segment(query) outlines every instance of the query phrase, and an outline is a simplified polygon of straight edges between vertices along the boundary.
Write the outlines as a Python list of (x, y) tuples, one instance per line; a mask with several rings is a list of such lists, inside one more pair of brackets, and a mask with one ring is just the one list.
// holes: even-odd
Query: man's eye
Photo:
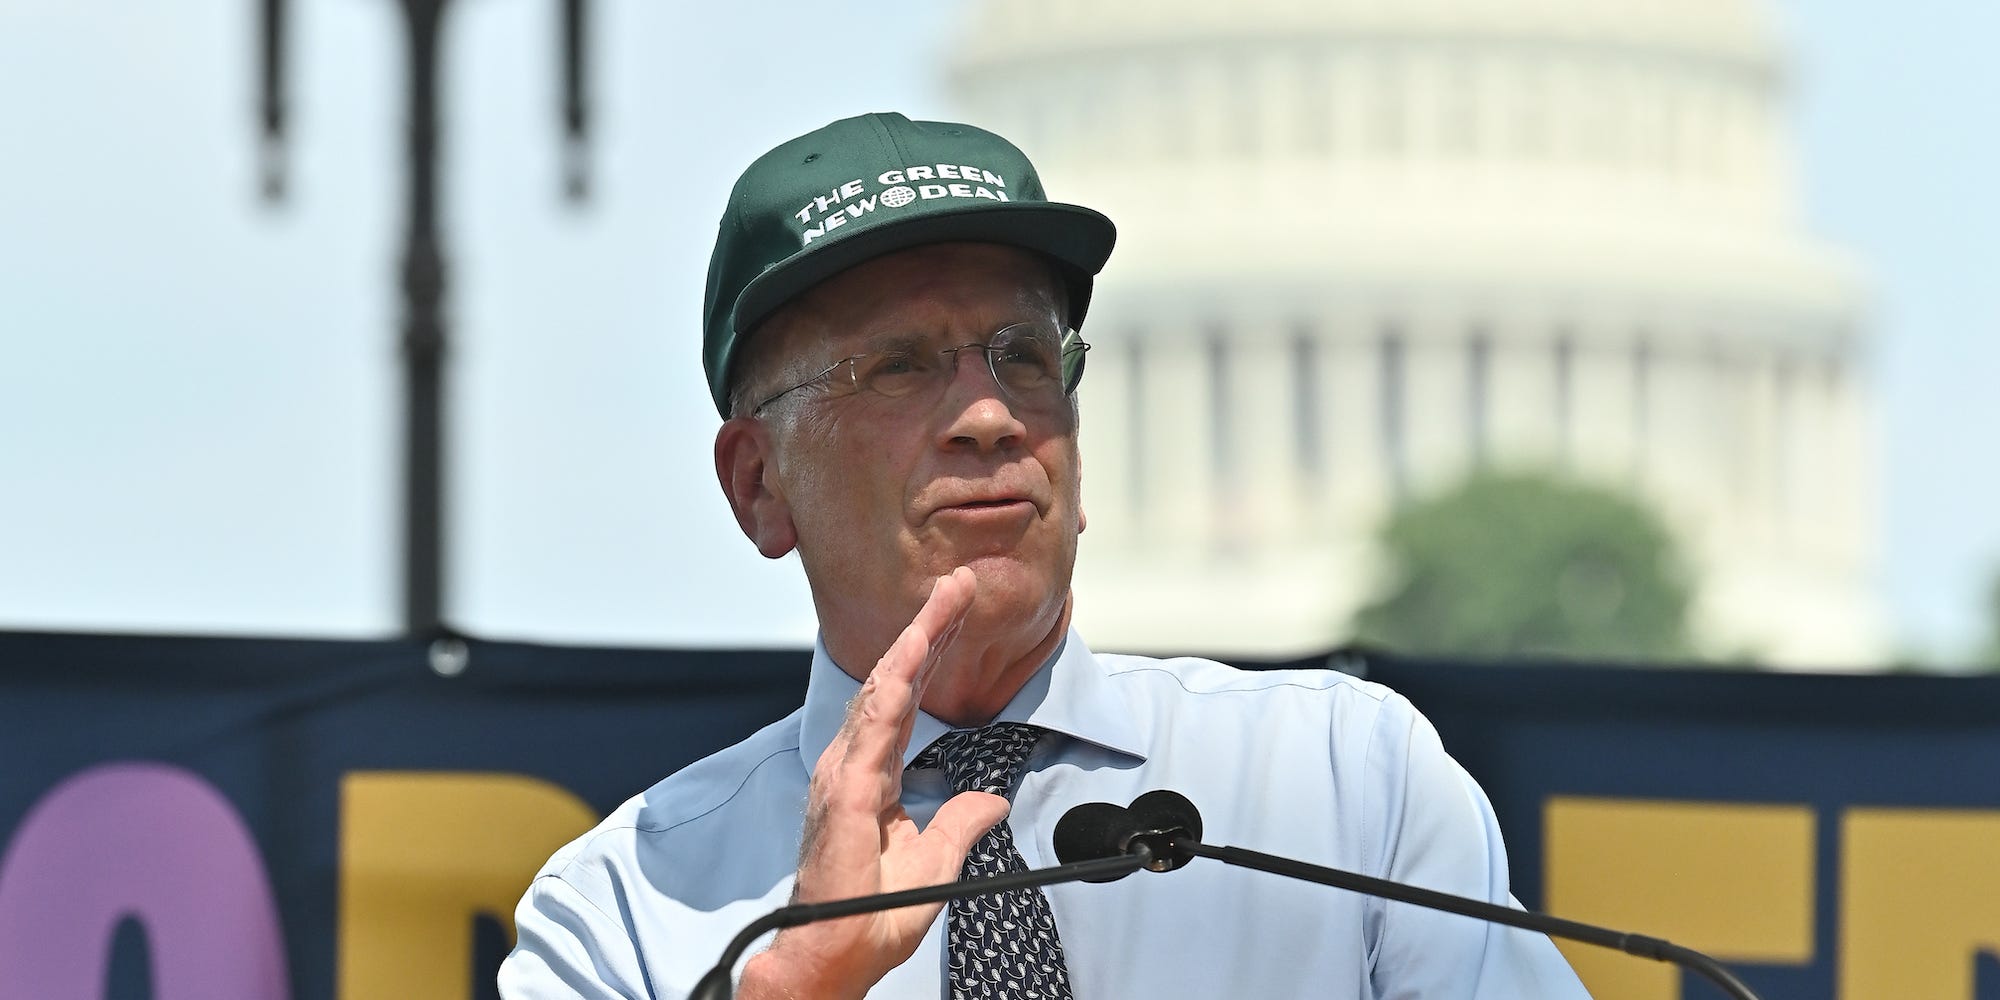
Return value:
[(1054, 354), (1044, 345), (1031, 341), (1027, 341), (1009, 345), (998, 353), (998, 360), (1001, 364), (1012, 367), (1029, 368), (1044, 372), (1053, 371), (1055, 367)]
[(900, 395), (913, 390), (926, 381), (933, 367), (920, 352), (893, 351), (878, 355), (867, 366), (861, 377), (862, 387), (884, 395)]

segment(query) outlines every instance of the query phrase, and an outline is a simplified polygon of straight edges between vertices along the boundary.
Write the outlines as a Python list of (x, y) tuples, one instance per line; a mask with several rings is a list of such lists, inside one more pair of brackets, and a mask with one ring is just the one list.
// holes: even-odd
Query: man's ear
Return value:
[(741, 529), (764, 557), (776, 559), (791, 551), (797, 543), (797, 533), (787, 499), (773, 486), (775, 444), (768, 425), (750, 418), (729, 419), (719, 428), (715, 443), (715, 463), (719, 482)]
[(1087, 527), (1087, 520), (1082, 497), (1082, 462), (1079, 450), (1075, 458), (1075, 473), (1077, 480), (1077, 512), (1078, 534), (1082, 533)]

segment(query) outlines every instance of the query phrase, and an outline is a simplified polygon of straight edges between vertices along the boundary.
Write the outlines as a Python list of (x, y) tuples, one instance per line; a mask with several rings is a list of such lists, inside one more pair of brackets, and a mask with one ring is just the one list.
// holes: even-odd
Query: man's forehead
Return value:
[(809, 290), (787, 308), (831, 333), (873, 337), (891, 329), (1030, 319), (1060, 309), (1062, 285), (1051, 266), (1039, 256), (1014, 248), (991, 244), (941, 244), (898, 252), (861, 264)]

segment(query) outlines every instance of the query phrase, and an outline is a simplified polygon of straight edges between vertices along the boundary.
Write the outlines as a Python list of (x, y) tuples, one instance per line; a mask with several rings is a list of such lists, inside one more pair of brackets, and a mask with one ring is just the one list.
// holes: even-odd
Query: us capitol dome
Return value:
[(1695, 572), (1694, 638), (1706, 653), (1825, 668), (1861, 664), (1884, 654), (1882, 615), (1875, 596), (1874, 421), (1863, 378), (1865, 299), (1857, 266), (1804, 229), (1780, 109), (1786, 79), (1768, 12), (1744, 0), (986, 0), (971, 5), (948, 64), (949, 89), (967, 117), (1014, 139), (1037, 161), (1054, 197), (1102, 208), (1120, 227), (1119, 246), (1099, 284), (1085, 333), (1094, 345), (1082, 394), (1087, 529), (1077, 575), (1078, 621), (1100, 648), (1288, 656), (1333, 647), (1383, 579), (1375, 533), (1398, 503), (1449, 487), (1477, 468), (1555, 469), (1636, 493), (1667, 518)]

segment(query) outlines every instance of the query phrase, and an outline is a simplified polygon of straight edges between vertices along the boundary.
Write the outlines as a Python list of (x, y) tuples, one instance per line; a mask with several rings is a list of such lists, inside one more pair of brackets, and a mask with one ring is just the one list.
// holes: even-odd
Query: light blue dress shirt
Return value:
[[(1205, 842), (1242, 847), (1512, 905), (1502, 838), (1484, 793), (1444, 751), (1433, 728), (1404, 698), (1381, 686), (1331, 671), (1246, 672), (1210, 661), (1093, 654), (1073, 631), (1057, 653), (995, 720), (1029, 722), (1049, 731), (1026, 763), (1009, 821), (1029, 866), (1053, 865), (1052, 828), (1068, 809), (1087, 800), (1126, 804), (1142, 792), (1167, 787), (1187, 795), (1202, 812)], [(805, 706), (749, 738), (658, 783), (554, 855), (517, 908), (518, 945), (500, 972), (501, 994), (511, 1000), (683, 997), (746, 923), (789, 901), (809, 776), (860, 685), (831, 661), (822, 645), (814, 653)], [(1047, 888), (1078, 1000), (1175, 997), (1563, 1000), (1588, 996), (1556, 948), (1540, 935), (1198, 859), (1179, 871)], [(937, 998), (945, 995), (944, 919), (939, 918), (913, 956), (869, 993), (870, 998)], [(950, 791), (940, 770), (908, 772), (902, 800), (916, 823), (926, 824)], [(920, 713), (904, 763), (950, 727)]]

